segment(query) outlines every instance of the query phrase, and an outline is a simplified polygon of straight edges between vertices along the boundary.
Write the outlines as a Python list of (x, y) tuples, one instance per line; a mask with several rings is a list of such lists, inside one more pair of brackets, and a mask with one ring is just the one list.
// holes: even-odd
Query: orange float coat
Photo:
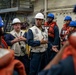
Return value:
[[(16, 69), (16, 71), (17, 71), (19, 75), (26, 75), (24, 65), (19, 61), (14, 59), (14, 52), (15, 51), (11, 50), (0, 48), (0, 50), (4, 50), (4, 52), (10, 52), (3, 56), (0, 55), (0, 75), (13, 75), (14, 69)], [(4, 54), (4, 53), (3, 52), (3, 54)]]
[(76, 49), (70, 45), (69, 47), (68, 45), (67, 49), (66, 47), (63, 53), (62, 59), (64, 59), (68, 57), (68, 56), (72, 56), (73, 58), (75, 70), (76, 73)]
[(69, 26), (68, 26), (65, 24), (64, 24), (61, 30), (60, 36), (61, 38), (61, 44), (64, 45), (64, 44), (67, 40), (67, 36), (69, 32)]
[(45, 22), (45, 27), (49, 27), (48, 30), (48, 36), (54, 38), (54, 30), (55, 24), (57, 26), (56, 22), (51, 22), (53, 23), (48, 24), (48, 22)]

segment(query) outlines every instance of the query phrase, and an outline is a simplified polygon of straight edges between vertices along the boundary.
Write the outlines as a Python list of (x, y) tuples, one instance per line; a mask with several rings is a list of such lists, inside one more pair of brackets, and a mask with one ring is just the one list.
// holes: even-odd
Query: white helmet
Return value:
[(18, 18), (14, 18), (12, 22), (12, 25), (16, 23), (21, 23), (21, 22)]
[(35, 17), (36, 20), (37, 18), (40, 19), (44, 19), (44, 15), (41, 13), (37, 13)]

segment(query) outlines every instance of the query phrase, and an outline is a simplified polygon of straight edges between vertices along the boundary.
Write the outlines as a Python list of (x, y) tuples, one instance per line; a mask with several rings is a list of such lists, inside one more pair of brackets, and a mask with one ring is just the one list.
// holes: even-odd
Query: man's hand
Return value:
[(12, 44), (18, 42), (19, 42), (19, 38), (15, 38), (15, 39), (11, 41)]
[(25, 40), (27, 39), (22, 36), (20, 36), (19, 39), (19, 41), (27, 41)]
[(47, 44), (48, 42), (48, 41), (43, 39), (39, 42), (42, 44)]
[(60, 51), (56, 48), (59, 46), (52, 46), (52, 50), (56, 52)]
[(25, 38), (21, 36), (19, 37), (18, 37), (11, 41), (12, 44), (18, 42), (22, 41), (26, 41), (26, 38)]

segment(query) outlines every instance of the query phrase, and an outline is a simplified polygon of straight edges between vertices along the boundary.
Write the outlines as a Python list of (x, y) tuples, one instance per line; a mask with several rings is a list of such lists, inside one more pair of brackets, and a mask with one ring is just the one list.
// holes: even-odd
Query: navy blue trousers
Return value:
[(45, 67), (46, 63), (46, 52), (42, 53), (31, 53), (30, 66), (30, 70), (29, 75), (38, 75), (38, 71), (39, 72)]

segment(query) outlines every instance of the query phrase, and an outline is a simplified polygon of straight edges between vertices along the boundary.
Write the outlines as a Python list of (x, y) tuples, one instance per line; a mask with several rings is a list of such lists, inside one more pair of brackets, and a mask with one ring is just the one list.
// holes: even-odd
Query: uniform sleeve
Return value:
[(27, 38), (27, 32), (25, 32), (24, 37)]
[(25, 38), (26, 38), (25, 44), (26, 43), (27, 45), (27, 32), (25, 32), (23, 36)]
[(61, 75), (62, 68), (61, 65), (53, 65), (55, 66), (51, 66), (53, 67), (48, 70), (44, 70), (42, 71), (37, 75)]
[(4, 38), (6, 42), (8, 45), (8, 46), (12, 46), (11, 39), (12, 41), (11, 34), (10, 35), (9, 33), (5, 35)]
[[(44, 70), (38, 73), (40, 74), (37, 75), (75, 75), (74, 64), (72, 56), (69, 56), (65, 59), (60, 61), (57, 65), (53, 65), (50, 69), (46, 70)], [(69, 61), (69, 65), (68, 63)]]
[(53, 45), (59, 45), (60, 41), (59, 32), (59, 30), (57, 26), (55, 26), (54, 29), (55, 38), (54, 39)]
[(39, 75), (47, 75), (49, 70), (42, 70), (42, 71), (37, 74)]
[(34, 41), (34, 39), (33, 35), (32, 30), (29, 29), (27, 35), (27, 39), (28, 45), (33, 46), (31, 47), (40, 46), (40, 41)]

